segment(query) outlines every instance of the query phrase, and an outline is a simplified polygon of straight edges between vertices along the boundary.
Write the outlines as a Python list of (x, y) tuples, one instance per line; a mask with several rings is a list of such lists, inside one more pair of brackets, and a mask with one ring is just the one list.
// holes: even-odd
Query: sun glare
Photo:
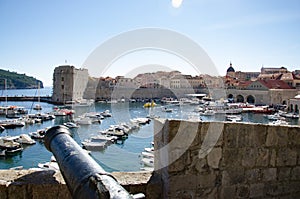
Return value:
[(172, 6), (175, 8), (179, 8), (181, 5), (183, 0), (172, 0)]

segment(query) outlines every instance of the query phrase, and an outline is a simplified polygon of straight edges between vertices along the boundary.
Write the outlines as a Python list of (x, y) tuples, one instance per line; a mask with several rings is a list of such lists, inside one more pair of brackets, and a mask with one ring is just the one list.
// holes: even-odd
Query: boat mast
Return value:
[(38, 82), (38, 104), (40, 104), (40, 92), (39, 94), (40, 86), (40, 82)]
[[(6, 108), (7, 106), (7, 80), (5, 77), (4, 82), (5, 90), (5, 94)], [(6, 115), (7, 113), (7, 108), (6, 110)]]

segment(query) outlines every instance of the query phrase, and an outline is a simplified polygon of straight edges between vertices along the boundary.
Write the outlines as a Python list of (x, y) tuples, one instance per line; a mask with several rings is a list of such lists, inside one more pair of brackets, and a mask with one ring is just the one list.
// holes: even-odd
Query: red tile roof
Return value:
[(281, 80), (256, 80), (259, 82), (263, 85), (270, 89), (293, 89), (293, 87), (292, 87), (285, 82)]

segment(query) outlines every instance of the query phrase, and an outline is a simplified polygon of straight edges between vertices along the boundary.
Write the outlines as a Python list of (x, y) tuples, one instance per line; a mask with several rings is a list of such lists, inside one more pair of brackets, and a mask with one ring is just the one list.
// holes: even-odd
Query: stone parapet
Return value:
[[(162, 195), (167, 198), (282, 198), (300, 198), (300, 193), (300, 126), (273, 126), (261, 124), (210, 122), (191, 122), (175, 120), (165, 120), (167, 121), (156, 120), (155, 146), (156, 154), (155, 158), (156, 174), (161, 176), (162, 188)], [(210, 132), (212, 136), (206, 137)], [(161, 166), (166, 164), (166, 168)], [(162, 152), (164, 148), (166, 151)]]
[[(132, 194), (139, 193), (144, 193), (147, 199), (166, 198), (250, 198), (256, 199), (265, 198), (300, 198), (300, 126), (273, 126), (261, 124), (218, 122), (202, 122), (171, 120), (154, 120), (155, 172), (130, 172), (112, 173), (121, 185)], [(53, 171), (15, 170), (0, 170), (0, 198), (41, 198), (45, 199), (56, 198), (71, 198), (66, 185), (60, 174)]]
[[(60, 199), (70, 199), (72, 198), (64, 180), (60, 172), (56, 172), (52, 170), (44, 170), (31, 169), (27, 170), (0, 170), (0, 199), (9, 199), (32, 198), (51, 199), (55, 198)], [(140, 193), (147, 193), (147, 184), (151, 176), (151, 172), (113, 172), (112, 174), (123, 187), (129, 192), (133, 194)], [(149, 190), (151, 190), (151, 186), (149, 186)]]

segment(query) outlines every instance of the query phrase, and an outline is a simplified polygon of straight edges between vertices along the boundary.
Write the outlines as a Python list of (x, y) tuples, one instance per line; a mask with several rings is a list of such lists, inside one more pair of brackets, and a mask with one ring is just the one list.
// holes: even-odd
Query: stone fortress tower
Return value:
[(53, 88), (52, 101), (59, 104), (65, 104), (65, 102), (79, 100), (83, 99), (84, 92), (86, 88), (88, 81), (89, 77), (88, 70), (86, 69), (78, 69), (73, 66), (67, 65), (62, 65), (64, 66), (59, 66), (55, 68), (53, 75)]

